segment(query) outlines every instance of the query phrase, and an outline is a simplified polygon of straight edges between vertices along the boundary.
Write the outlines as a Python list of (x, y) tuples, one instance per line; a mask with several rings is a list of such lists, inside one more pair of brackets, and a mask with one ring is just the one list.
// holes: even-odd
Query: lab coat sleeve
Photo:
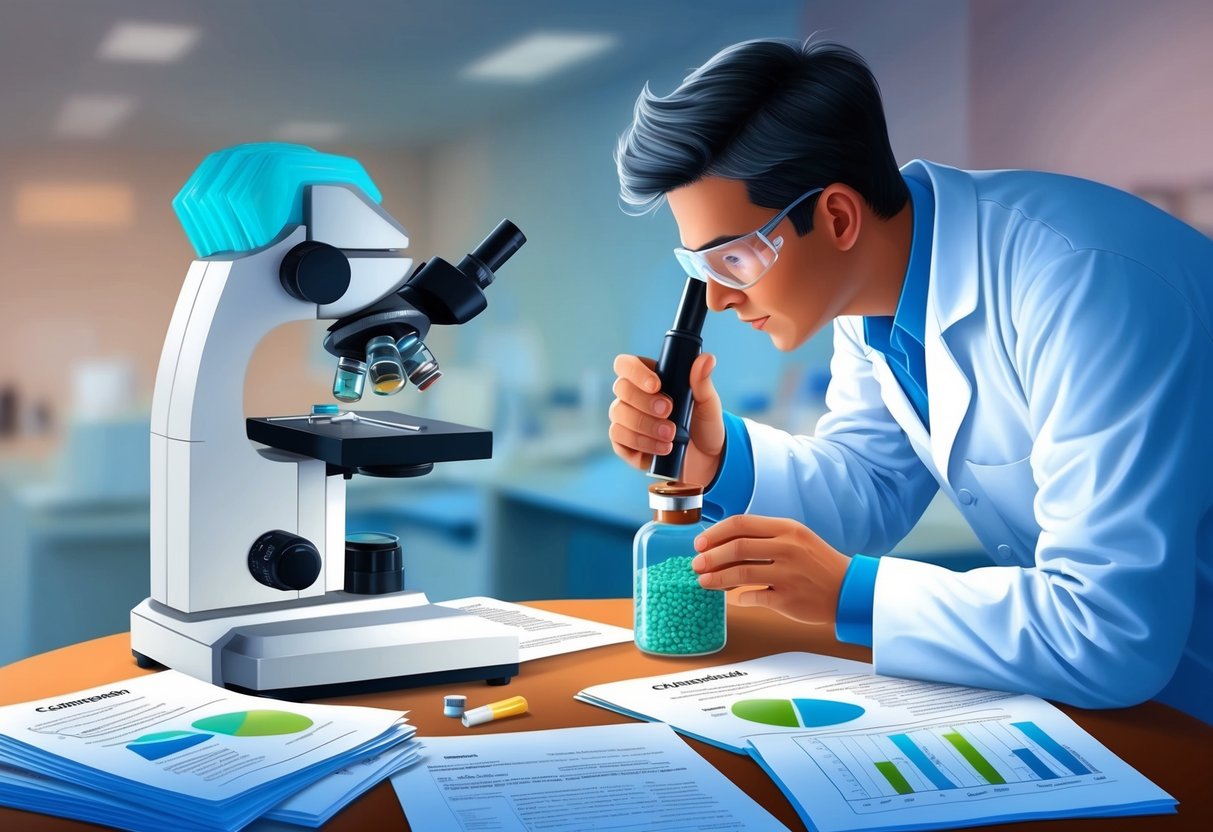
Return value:
[(1015, 334), (1008, 345), (1024, 390), (1034, 439), (1029, 463), (1037, 489), (1032, 511), (1040, 528), (1033, 567), (987, 567), (961, 573), (896, 558), (886, 558), (878, 572), (874, 605), (874, 662), (879, 673), (1036, 694), (1082, 707), (1127, 707), (1154, 696), (1166, 685), (1178, 663), (1193, 619), (1196, 531), (1211, 488), (1208, 467), (1213, 455), (1213, 343), (1194, 309), (1161, 275), (1112, 253), (1088, 250), (1070, 253), (1040, 269), (1011, 303)]
[(832, 378), (826, 393), (827, 413), (819, 420), (814, 436), (796, 436), (775, 428), (746, 420), (755, 459), (755, 487), (747, 513), (791, 518), (804, 523), (832, 547), (844, 553), (884, 554), (901, 540), (915, 524), (939, 487), (932, 474), (920, 461), (901, 428), (888, 412), (856, 334), (856, 319), (838, 319), (834, 325), (834, 353), (831, 363)]

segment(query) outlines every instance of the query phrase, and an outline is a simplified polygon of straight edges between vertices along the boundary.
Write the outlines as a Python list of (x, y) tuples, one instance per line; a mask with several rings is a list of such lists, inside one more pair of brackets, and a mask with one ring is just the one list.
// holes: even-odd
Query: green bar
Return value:
[(908, 782), (897, 768), (892, 762), (885, 761), (875, 763), (876, 767), (895, 789), (897, 793), (902, 795), (912, 793), (913, 790)]
[(985, 778), (989, 784), (998, 785), (1006, 782), (992, 765), (959, 733), (953, 732), (942, 735), (945, 739), (953, 745), (981, 776)]

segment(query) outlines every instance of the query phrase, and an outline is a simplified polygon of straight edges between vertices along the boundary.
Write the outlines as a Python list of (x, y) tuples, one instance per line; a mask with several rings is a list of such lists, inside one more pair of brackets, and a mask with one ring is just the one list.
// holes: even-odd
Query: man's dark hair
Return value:
[[(842, 182), (859, 192), (877, 215), (889, 219), (905, 205), (909, 195), (891, 150), (878, 84), (860, 55), (839, 44), (788, 39), (757, 39), (727, 47), (685, 78), (676, 90), (664, 97), (654, 95), (646, 84), (635, 105), (633, 122), (619, 139), (615, 154), (624, 211), (634, 214), (644, 214), (659, 206), (669, 191), (711, 175), (745, 181), (751, 203), (781, 210), (809, 189)], [(803, 235), (812, 228), (813, 196), (790, 214), (798, 233)]]

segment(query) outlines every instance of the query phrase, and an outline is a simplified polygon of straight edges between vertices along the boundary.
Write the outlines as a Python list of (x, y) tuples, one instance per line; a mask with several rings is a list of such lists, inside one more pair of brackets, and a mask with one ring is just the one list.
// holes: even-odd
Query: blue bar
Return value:
[(1020, 730), (1030, 739), (1039, 745), (1052, 756), (1077, 775), (1091, 774), (1090, 770), (1081, 763), (1068, 751), (1059, 744), (1042, 729), (1033, 722), (1016, 722), (1011, 724)]
[(1013, 749), (1013, 753), (1028, 765), (1037, 776), (1044, 780), (1056, 779), (1057, 775), (1050, 769), (1034, 754), (1030, 750), (1026, 749)]
[(930, 760), (917, 744), (910, 739), (906, 734), (899, 734), (888, 737), (899, 748), (914, 765), (922, 771), (937, 789), (952, 789), (957, 787), (945, 777)]

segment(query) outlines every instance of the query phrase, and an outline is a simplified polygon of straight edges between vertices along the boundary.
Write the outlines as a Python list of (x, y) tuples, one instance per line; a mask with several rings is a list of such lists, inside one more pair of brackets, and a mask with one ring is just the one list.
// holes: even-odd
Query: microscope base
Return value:
[(491, 684), (506, 684), (518, 671), (518, 635), (493, 622), (428, 603), (422, 593), (408, 591), (376, 596), (361, 596), (338, 592), (285, 604), (185, 614), (147, 598), (131, 612), (131, 648), (140, 665), (160, 664), (232, 690), (287, 699), (308, 699), (429, 684), (486, 680)]

